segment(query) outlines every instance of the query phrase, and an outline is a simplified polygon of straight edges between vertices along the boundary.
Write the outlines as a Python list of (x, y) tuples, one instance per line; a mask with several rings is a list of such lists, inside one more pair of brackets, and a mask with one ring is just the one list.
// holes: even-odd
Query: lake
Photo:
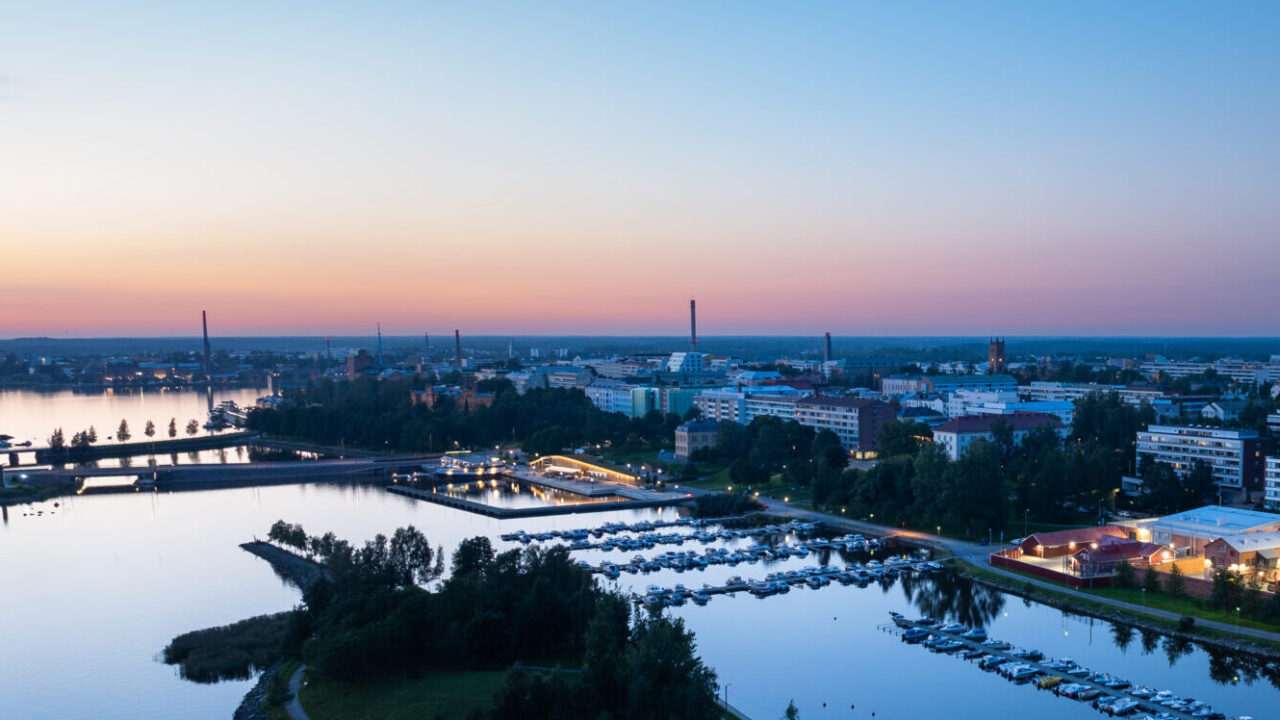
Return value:
[[(168, 493), (88, 494), (9, 509), (0, 530), (0, 565), (6, 577), (0, 592), (0, 696), (5, 716), (28, 718), (229, 718), (251, 681), (201, 685), (180, 679), (176, 668), (158, 662), (160, 649), (178, 633), (290, 608), (299, 603), (299, 591), (281, 581), (266, 563), (237, 548), (281, 518), (300, 523), (311, 533), (333, 532), (356, 543), (413, 523), (435, 544), (451, 550), (463, 538), (485, 534), (499, 549), (516, 545), (498, 540), (502, 533), (599, 526), (607, 522), (674, 517), (672, 509), (616, 511), (533, 519), (497, 520), (359, 485), (310, 484)], [(988, 718), (995, 707), (1018, 707), (1017, 716), (1053, 719), (1101, 717), (1086, 705), (1013, 684), (955, 656), (937, 655), (885, 631), (890, 609), (913, 615), (927, 613), (985, 623), (993, 636), (1144, 683), (1207, 700), (1226, 713), (1266, 717), (1280, 695), (1268, 680), (1242, 675), (1198, 647), (1171, 647), (1159, 637), (1119, 633), (1107, 623), (1069, 615), (945, 575), (934, 579), (911, 577), (863, 588), (837, 585), (761, 599), (743, 593), (671, 610), (696, 631), (699, 653), (717, 671), (731, 703), (756, 718), (776, 718), (793, 698), (804, 717)], [(773, 570), (821, 564), (817, 554), (778, 562), (621, 577), (617, 588), (642, 591), (647, 584), (718, 584), (734, 574), (758, 578)], [(634, 554), (593, 550), (573, 554), (589, 562), (628, 559)], [(661, 547), (640, 553), (649, 556), (673, 548)]]

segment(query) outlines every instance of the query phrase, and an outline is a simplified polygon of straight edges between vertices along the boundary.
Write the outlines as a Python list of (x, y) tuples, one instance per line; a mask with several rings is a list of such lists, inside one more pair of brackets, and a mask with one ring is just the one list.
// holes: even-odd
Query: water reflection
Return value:
[(914, 605), (922, 615), (941, 621), (951, 621), (974, 627), (987, 627), (1005, 608), (1006, 596), (998, 590), (976, 582), (949, 568), (930, 575), (905, 575), (899, 581), (906, 599)]

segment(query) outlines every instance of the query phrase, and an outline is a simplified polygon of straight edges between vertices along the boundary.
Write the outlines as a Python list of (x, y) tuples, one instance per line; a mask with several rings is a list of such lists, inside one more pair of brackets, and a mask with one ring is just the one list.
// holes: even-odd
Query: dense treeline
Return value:
[(464, 540), (453, 554), (449, 575), (433, 592), (422, 588), (443, 576), (443, 556), (413, 527), (398, 529), (389, 539), (381, 535), (358, 549), (332, 535), (308, 536), (301, 527), (280, 521), (272, 527), (269, 538), (327, 564), (331, 578), (312, 585), (304, 594), (305, 607), (296, 613), (287, 647), (306, 661), (315, 680), (345, 681), (393, 673), (512, 667), (517, 662), (551, 665), (563, 661), (583, 665), (581, 676), (534, 674), (518, 668), (511, 670), (491, 712), (494, 718), (553, 717), (595, 719), (606, 715), (621, 718), (717, 718), (715, 676), (695, 655), (693, 639), (680, 622), (658, 617), (630, 620), (627, 599), (598, 589), (589, 573), (571, 561), (566, 547), (524, 549), (496, 553), (486, 537)]
[(358, 379), (348, 382), (320, 381), (292, 394), (276, 409), (256, 409), (249, 414), (248, 428), (273, 435), (302, 438), (319, 443), (408, 452), (432, 452), (464, 447), (483, 447), (505, 442), (522, 442), (526, 452), (548, 454), (576, 446), (609, 442), (616, 446), (642, 447), (667, 441), (681, 419), (676, 416), (652, 412), (646, 418), (630, 419), (618, 413), (605, 413), (594, 406), (581, 390), (537, 387), (519, 395), (507, 380), (481, 381), (476, 389), (495, 394), (491, 407), (460, 407), (449, 399), (441, 399), (433, 409), (411, 402), (411, 391), (422, 388), (422, 380), (388, 380)]
[(247, 679), (255, 669), (263, 669), (279, 658), (286, 641), (293, 618), (291, 612), (249, 618), (230, 625), (194, 631), (177, 636), (163, 651), (164, 663), (179, 664), (182, 677), (199, 683), (208, 683), (234, 679)]

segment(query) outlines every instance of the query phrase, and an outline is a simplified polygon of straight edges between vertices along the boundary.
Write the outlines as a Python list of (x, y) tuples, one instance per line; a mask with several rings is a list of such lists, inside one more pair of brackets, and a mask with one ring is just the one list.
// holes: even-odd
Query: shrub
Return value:
[(1178, 629), (1183, 632), (1191, 632), (1195, 625), (1195, 618), (1190, 616), (1182, 616), (1178, 622)]

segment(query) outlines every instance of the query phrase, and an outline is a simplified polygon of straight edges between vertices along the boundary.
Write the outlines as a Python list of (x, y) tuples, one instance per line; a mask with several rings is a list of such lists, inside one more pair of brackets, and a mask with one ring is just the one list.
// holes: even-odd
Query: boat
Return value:
[(1076, 699), (1083, 701), (1089, 701), (1094, 699), (1101, 695), (1102, 691), (1096, 688), (1088, 687), (1076, 694)]
[(1033, 666), (1025, 665), (1015, 670), (1010, 676), (1012, 680), (1019, 681), (1028, 680), (1041, 673), (1039, 669)]
[(1063, 682), (1063, 678), (1060, 676), (1043, 676), (1037, 682), (1039, 689), (1052, 690)]
[(950, 634), (958, 634), (966, 631), (967, 627), (959, 623), (949, 623), (939, 628), (939, 631)]
[(907, 642), (911, 643), (920, 642), (928, 638), (930, 634), (928, 630), (921, 628), (910, 628), (903, 633), (903, 639)]
[(1011, 644), (1002, 640), (991, 639), (983, 643), (984, 646), (995, 650), (1007, 650), (1011, 648)]
[(706, 592), (702, 590), (695, 590), (690, 593), (690, 598), (695, 604), (704, 605), (710, 600), (710, 595)]
[(970, 649), (962, 653), (962, 657), (967, 660), (972, 660), (982, 658), (988, 656), (985, 651), (978, 649)]
[(1072, 699), (1077, 698), (1079, 693), (1090, 688), (1088, 686), (1076, 683), (1067, 683), (1067, 684), (1059, 686), (1058, 690), (1061, 695)]
[(899, 613), (891, 611), (889, 613), (895, 625), (902, 627), (911, 627), (912, 625), (911, 621)]
[(965, 647), (966, 646), (962, 643), (953, 639), (947, 639), (932, 648), (937, 652), (946, 653), (951, 653), (956, 651)]
[(987, 640), (987, 634), (986, 629), (975, 627), (962, 634), (962, 637), (969, 640), (981, 642)]
[(979, 661), (979, 668), (986, 670), (993, 670), (1010, 661), (998, 656), (993, 655), (985, 658)]

